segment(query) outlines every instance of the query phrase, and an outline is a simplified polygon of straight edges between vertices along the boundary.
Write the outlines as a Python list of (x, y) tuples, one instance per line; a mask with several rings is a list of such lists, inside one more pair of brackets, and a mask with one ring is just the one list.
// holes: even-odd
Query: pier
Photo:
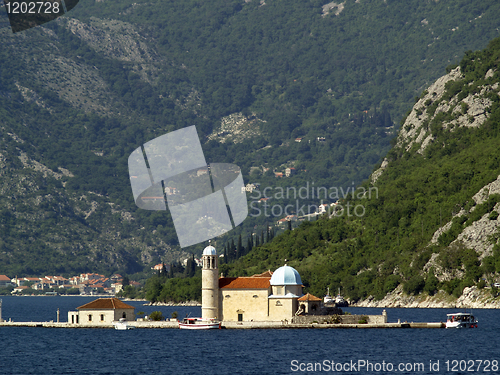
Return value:
[[(441, 322), (382, 323), (352, 324), (341, 324), (321, 323), (301, 324), (282, 322), (221, 322), (222, 329), (356, 329), (411, 328), (418, 328), (422, 329), (437, 328), (445, 328), (445, 323)], [(64, 322), (19, 322), (0, 322), (0, 329), (3, 327), (28, 327), (51, 328), (89, 328), (93, 329), (97, 328), (104, 329), (113, 329), (115, 325), (107, 323), (83, 324), (75, 324)], [(127, 324), (132, 327), (140, 329), (179, 329), (178, 321), (128, 321)]]

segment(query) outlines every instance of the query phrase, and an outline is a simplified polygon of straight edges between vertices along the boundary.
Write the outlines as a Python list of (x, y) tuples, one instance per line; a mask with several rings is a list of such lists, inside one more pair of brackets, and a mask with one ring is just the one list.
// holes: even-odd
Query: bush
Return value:
[(425, 281), (425, 285), (423, 289), (425, 291), (431, 296), (435, 294), (438, 289), (439, 283), (439, 281), (434, 274), (435, 273), (431, 270), (428, 275)]
[(150, 314), (150, 319), (154, 321), (160, 321), (164, 320), (164, 318), (162, 312), (158, 311), (155, 311)]
[(403, 285), (403, 291), (407, 294), (413, 294), (415, 295), (420, 293), (423, 289), (425, 285), (425, 282), (423, 277), (419, 275), (416, 275), (412, 277)]
[(367, 324), (368, 322), (368, 317), (366, 316), (362, 316), (358, 322), (358, 324)]

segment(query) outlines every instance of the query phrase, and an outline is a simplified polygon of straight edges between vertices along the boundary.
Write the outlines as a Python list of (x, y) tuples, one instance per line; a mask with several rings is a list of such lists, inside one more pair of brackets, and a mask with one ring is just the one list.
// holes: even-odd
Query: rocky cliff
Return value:
[(456, 308), (479, 309), (496, 309), (500, 308), (500, 298), (493, 296), (490, 288), (479, 289), (475, 286), (464, 288), (462, 295), (458, 298), (450, 295), (444, 291), (440, 291), (431, 297), (427, 294), (413, 295), (408, 295), (403, 292), (403, 287), (400, 286), (393, 291), (389, 293), (381, 300), (376, 300), (372, 297), (351, 304), (351, 306), (360, 307), (398, 308)]

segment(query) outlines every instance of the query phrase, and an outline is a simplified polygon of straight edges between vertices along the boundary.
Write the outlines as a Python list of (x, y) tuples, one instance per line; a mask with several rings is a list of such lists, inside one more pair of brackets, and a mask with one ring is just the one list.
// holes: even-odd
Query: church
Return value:
[(277, 321), (290, 320), (298, 313), (303, 314), (319, 312), (321, 305), (321, 299), (308, 294), (304, 295), (302, 291), (303, 286), (299, 273), (292, 267), (285, 265), (277, 269), (274, 273), (269, 271), (249, 277), (219, 277), (217, 250), (213, 246), (209, 246), (204, 249), (202, 259), (202, 318), (207, 319), (215, 318), (224, 321)]

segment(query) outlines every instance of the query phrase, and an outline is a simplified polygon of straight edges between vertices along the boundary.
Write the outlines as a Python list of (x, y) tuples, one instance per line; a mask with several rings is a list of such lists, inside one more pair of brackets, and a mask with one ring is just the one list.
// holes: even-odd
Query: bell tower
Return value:
[(209, 245), (204, 249), (202, 259), (202, 318), (204, 319), (219, 318), (218, 303), (219, 288), (218, 283), (218, 258), (216, 250), (213, 246)]

